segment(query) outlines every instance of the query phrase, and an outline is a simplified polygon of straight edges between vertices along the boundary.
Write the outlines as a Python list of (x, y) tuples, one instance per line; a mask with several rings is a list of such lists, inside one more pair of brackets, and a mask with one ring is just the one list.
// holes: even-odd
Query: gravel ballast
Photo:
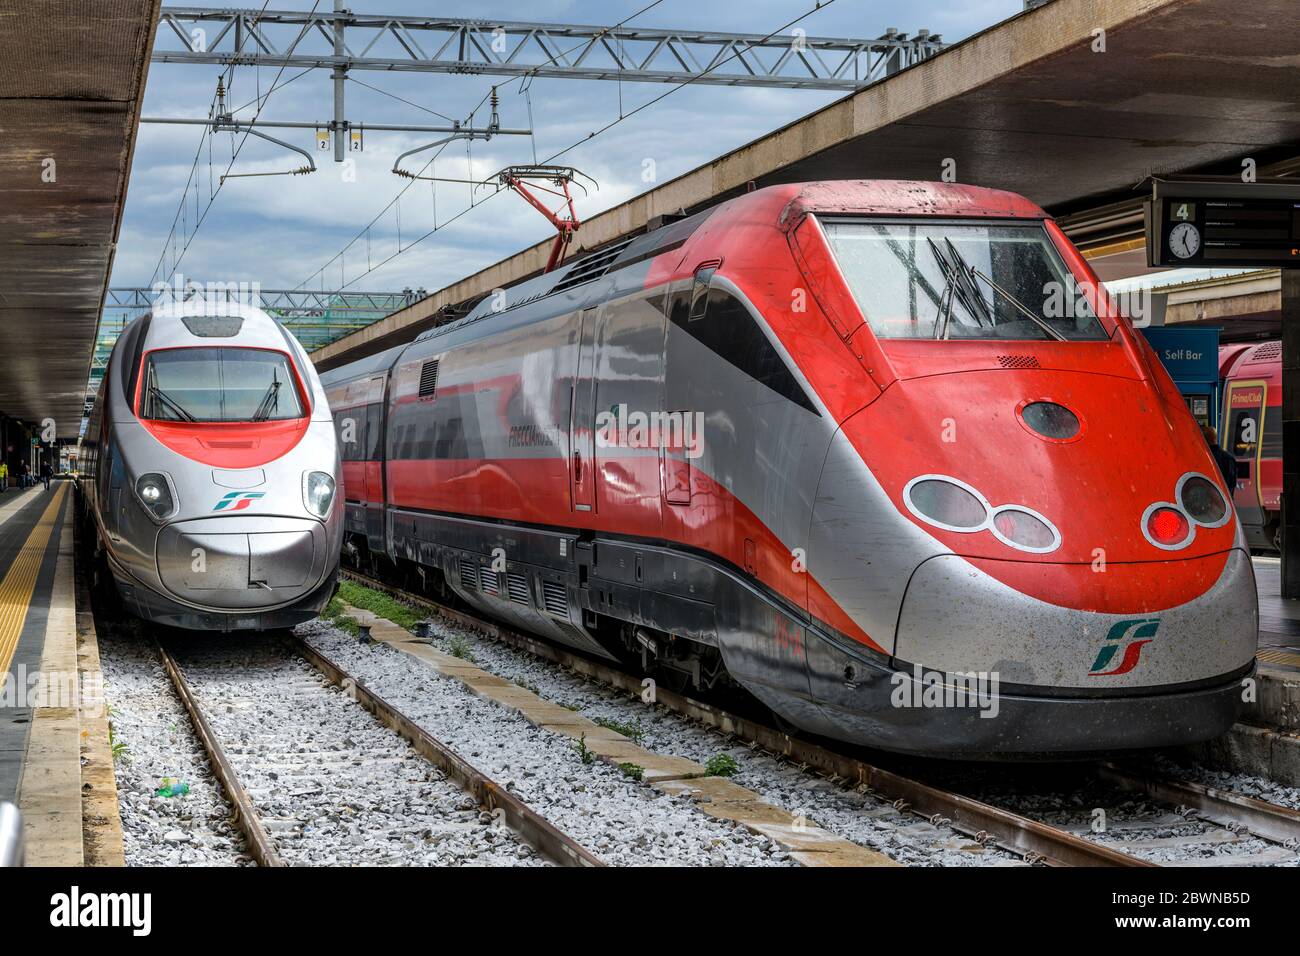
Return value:
[(471, 796), (292, 651), (292, 645), (278, 638), (200, 638), (169, 646), (285, 863), (292, 865), (547, 865), (546, 861), (486, 811), (481, 811)]
[[(160, 662), (152, 640), (138, 636), (100, 632), (99, 650), (115, 743), (126, 749), (114, 760), (126, 861), (131, 866), (253, 865), (242, 836), (231, 821), (230, 810), (208, 764), (207, 757)], [(167, 799), (155, 795), (164, 777), (188, 783), (189, 793)]]
[[(453, 645), (468, 646), (476, 665), (595, 721), (635, 727), (641, 734), (636, 742), (653, 752), (683, 756), (702, 764), (723, 753), (735, 759), (739, 770), (731, 779), (798, 817), (803, 817), (842, 838), (878, 851), (905, 865), (978, 866), (1020, 864), (1020, 858), (1007, 851), (980, 845), (948, 828), (937, 827), (874, 796), (843, 787), (723, 737), (661, 707), (650, 706), (600, 684), (573, 675), (554, 664), (504, 644), (472, 634), (469, 630), (437, 618), (433, 620), (433, 645), (447, 653)], [(364, 679), (408, 673), (402, 682), (409, 694), (414, 686), (442, 680), (433, 670), (394, 649), (380, 645), (367, 647), (319, 621), (299, 629), (330, 654), (348, 652)]]
[(523, 717), (474, 695), (460, 681), (442, 676), (397, 649), (381, 644), (364, 645), (320, 620), (297, 628), (298, 633), (487, 775), (516, 794), (607, 863), (617, 865), (753, 866), (758, 865), (796, 865), (780, 845), (747, 829), (712, 819), (695, 808), (687, 798), (663, 795), (600, 760), (584, 761), (571, 740), (534, 726)]

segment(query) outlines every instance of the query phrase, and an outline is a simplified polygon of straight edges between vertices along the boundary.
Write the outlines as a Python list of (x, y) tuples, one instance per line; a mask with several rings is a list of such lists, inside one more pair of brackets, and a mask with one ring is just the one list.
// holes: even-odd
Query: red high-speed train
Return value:
[(1214, 461), (1178, 392), (1150, 349), (1111, 305), (1085, 262), (1043, 210), (1016, 194), (948, 183), (841, 181), (766, 187), (605, 249), (481, 301), (467, 317), (424, 333), (412, 343), (323, 374), (344, 457), (347, 547), (362, 560), (389, 563), (430, 588), (447, 590), (486, 613), (595, 655), (640, 658), (649, 669), (702, 686), (733, 679), (801, 730), (900, 751), (942, 755), (1086, 754), (1207, 739), (1227, 729), (1240, 708), (1240, 681), (1253, 670), (1258, 614), (1251, 561)]
[(1220, 444), (1237, 458), (1238, 470), (1234, 501), (1247, 540), (1252, 547), (1280, 551), (1281, 537), (1280, 504), (1282, 481), (1282, 342), (1275, 340), (1254, 344), (1233, 344), (1220, 347), (1220, 377), (1223, 381), (1223, 420), (1219, 435)]

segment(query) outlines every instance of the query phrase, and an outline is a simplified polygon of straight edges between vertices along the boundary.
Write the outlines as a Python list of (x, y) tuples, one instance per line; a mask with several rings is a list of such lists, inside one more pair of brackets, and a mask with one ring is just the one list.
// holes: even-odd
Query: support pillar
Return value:
[[(339, 66), (332, 71), (334, 102), (334, 119), (331, 125), (335, 161), (340, 163), (344, 162), (346, 145), (345, 140), (347, 123), (345, 117), (345, 83), (347, 76), (346, 68)], [(334, 56), (341, 57), (346, 55), (345, 34), (345, 27), (341, 18), (334, 21)], [(339, 14), (345, 13), (344, 0), (335, 0), (334, 13)]]
[(1282, 410), (1283, 454), (1281, 595), (1285, 598), (1300, 598), (1300, 270), (1283, 268), (1281, 274), (1282, 370)]

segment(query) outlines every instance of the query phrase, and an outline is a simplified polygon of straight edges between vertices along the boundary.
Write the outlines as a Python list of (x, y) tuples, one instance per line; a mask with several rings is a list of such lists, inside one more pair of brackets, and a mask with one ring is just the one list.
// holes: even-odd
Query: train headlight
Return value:
[(157, 473), (147, 473), (138, 478), (135, 486), (137, 495), (144, 507), (157, 519), (164, 519), (175, 511), (175, 500), (166, 477)]
[(1182, 508), (1193, 521), (1207, 527), (1217, 527), (1225, 523), (1229, 516), (1228, 506), (1218, 487), (1205, 476), (1192, 473), (1183, 476), (1178, 484), (1176, 497)]
[(335, 482), (332, 476), (324, 472), (314, 471), (306, 475), (304, 483), (304, 502), (307, 509), (319, 517), (323, 518), (327, 516), (332, 504), (335, 492)]
[(980, 531), (987, 526), (989, 510), (988, 505), (980, 494), (965, 484), (944, 476), (928, 475), (911, 480), (904, 490), (904, 501), (912, 512), (926, 522), (946, 530), (964, 532)]
[(929, 524), (952, 532), (973, 533), (988, 530), (1002, 543), (1013, 549), (1038, 554), (1045, 554), (1056, 550), (1062, 543), (1061, 534), (1046, 517), (1022, 505), (1005, 505), (994, 507), (977, 489), (957, 479), (941, 475), (922, 475), (909, 481), (904, 489), (903, 498), (909, 512)]
[(1008, 506), (995, 511), (990, 528), (994, 535), (1005, 544), (1018, 549), (1034, 553), (1047, 553), (1055, 550), (1060, 544), (1060, 535), (1044, 517), (1020, 506)]

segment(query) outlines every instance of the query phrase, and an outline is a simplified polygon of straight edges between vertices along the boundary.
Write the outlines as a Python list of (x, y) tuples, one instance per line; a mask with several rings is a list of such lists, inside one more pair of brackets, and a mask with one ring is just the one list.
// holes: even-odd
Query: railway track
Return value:
[[(1146, 861), (1067, 830), (876, 765), (855, 756), (789, 735), (762, 722), (663, 688), (656, 688), (656, 702), (675, 713), (780, 758), (811, 769), (846, 787), (863, 789), (932, 824), (942, 825), (981, 844), (993, 843), (1028, 861), (1060, 866), (1149, 866)], [(549, 644), (526, 634), (411, 593), (373, 577), (348, 569), (343, 573), (360, 583), (430, 612), (446, 620), (637, 698), (642, 693), (642, 677)]]
[[(1028, 861), (1063, 866), (1140, 866), (1246, 862), (1277, 864), (1300, 863), (1300, 811), (1190, 781), (1168, 778), (1115, 763), (1099, 764), (1094, 773), (1098, 783), (1142, 801), (1134, 812), (1114, 815), (1099, 832), (1089, 821), (1052, 823), (1053, 813), (1012, 809), (918, 777), (877, 766), (861, 758), (821, 744), (791, 736), (754, 718), (727, 711), (710, 703), (658, 687), (655, 700), (669, 710), (778, 757), (802, 765), (848, 787), (863, 787), (931, 823), (941, 823), (982, 843), (993, 842)], [(446, 620), (635, 697), (642, 692), (641, 677), (547, 643), (529, 635), (394, 586), (365, 574), (346, 568), (345, 574), (358, 582), (426, 610)], [(1174, 832), (1170, 837), (1142, 838), (1162, 826)], [(1205, 856), (1204, 847), (1218, 847), (1224, 854)]]
[(1209, 787), (1179, 777), (1179, 767), (1165, 757), (1155, 756), (1136, 762), (1032, 768), (1012, 767), (993, 769), (981, 766), (937, 769), (939, 780), (950, 780), (959, 773), (962, 781), (957, 786), (970, 795), (1160, 866), (1300, 866), (1300, 814), (1296, 810), (1259, 800), (1234, 791)]
[(591, 852), (509, 792), (501, 788), (318, 650), (297, 643), (292, 649), (306, 664), (280, 650), (187, 648), (182, 659), (160, 641), (157, 648), (162, 664), (199, 737), (254, 859), (265, 866), (331, 863), (398, 864), (427, 863), (536, 863), (533, 849), (558, 865), (603, 866)]

